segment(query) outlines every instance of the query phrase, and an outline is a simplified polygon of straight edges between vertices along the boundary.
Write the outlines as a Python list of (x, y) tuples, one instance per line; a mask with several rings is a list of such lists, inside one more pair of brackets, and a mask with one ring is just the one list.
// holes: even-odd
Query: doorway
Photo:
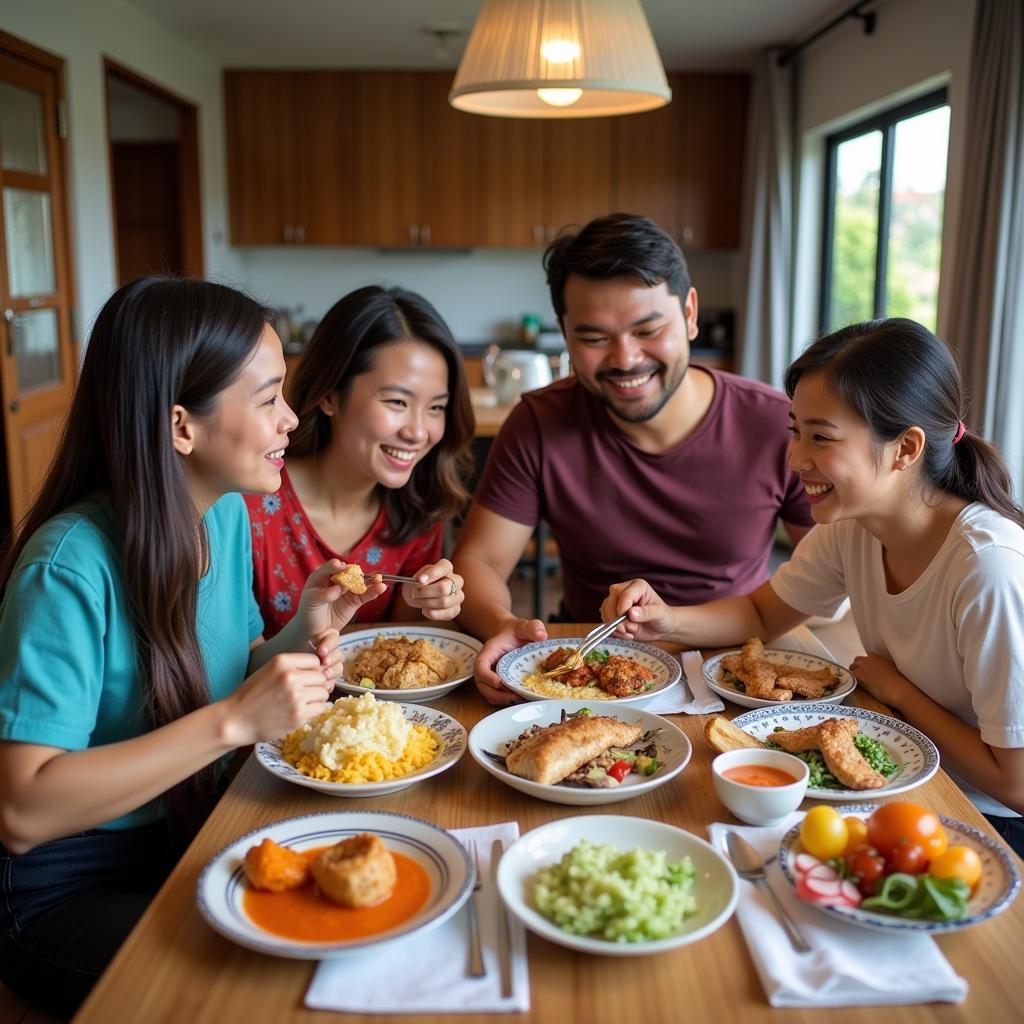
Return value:
[(113, 216), (118, 285), (149, 274), (202, 276), (203, 269), (196, 106), (108, 59), (105, 64)]

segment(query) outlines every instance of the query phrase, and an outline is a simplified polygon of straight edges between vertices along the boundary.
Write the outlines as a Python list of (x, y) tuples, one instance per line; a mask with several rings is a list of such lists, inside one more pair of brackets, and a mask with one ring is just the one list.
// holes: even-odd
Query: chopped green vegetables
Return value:
[(971, 888), (962, 878), (941, 879), (925, 874), (917, 876), (899, 873), (894, 873), (886, 877), (878, 895), (864, 899), (859, 906), (864, 910), (874, 910), (902, 917), (941, 921), (958, 920), (966, 915)]
[(606, 664), (610, 656), (608, 649), (595, 649), (585, 656), (584, 661), (589, 664)]

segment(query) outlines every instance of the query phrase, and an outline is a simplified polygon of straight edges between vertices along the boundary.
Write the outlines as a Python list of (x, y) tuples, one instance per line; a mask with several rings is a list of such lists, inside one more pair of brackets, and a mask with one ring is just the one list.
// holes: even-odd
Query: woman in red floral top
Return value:
[(292, 617), (309, 572), (331, 558), (361, 565), (365, 571), (414, 576), (421, 584), (376, 585), (377, 596), (361, 606), (356, 618), (363, 622), (409, 620), (419, 613), (431, 620), (455, 619), (463, 601), (462, 578), (441, 555), (443, 524), (462, 510), (468, 499), (465, 483), (471, 466), (472, 410), (460, 353), (447, 325), (425, 298), (402, 289), (371, 286), (349, 293), (330, 309), (314, 333), (296, 369), (289, 400), (300, 421), (291, 437), (279, 492), (246, 497), (252, 531), (255, 594), (265, 623), (264, 636), (271, 637)]

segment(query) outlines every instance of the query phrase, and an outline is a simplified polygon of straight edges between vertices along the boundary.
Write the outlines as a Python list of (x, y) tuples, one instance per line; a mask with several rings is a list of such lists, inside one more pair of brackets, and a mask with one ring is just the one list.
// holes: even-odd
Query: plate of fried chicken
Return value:
[(760, 708), (797, 702), (841, 704), (856, 687), (856, 679), (847, 669), (825, 658), (799, 651), (765, 648), (761, 640), (752, 638), (739, 650), (726, 651), (705, 660), (702, 669), (705, 680), (715, 693), (743, 707)]

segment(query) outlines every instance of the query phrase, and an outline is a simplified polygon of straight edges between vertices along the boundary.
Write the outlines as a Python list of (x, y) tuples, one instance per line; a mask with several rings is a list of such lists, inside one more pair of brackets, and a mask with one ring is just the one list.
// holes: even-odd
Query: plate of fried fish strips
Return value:
[(741, 650), (726, 651), (705, 660), (702, 667), (704, 677), (710, 688), (720, 696), (743, 707), (756, 708), (806, 702), (840, 704), (856, 689), (856, 679), (847, 669), (827, 659), (799, 651), (765, 648), (759, 639), (747, 641)]

